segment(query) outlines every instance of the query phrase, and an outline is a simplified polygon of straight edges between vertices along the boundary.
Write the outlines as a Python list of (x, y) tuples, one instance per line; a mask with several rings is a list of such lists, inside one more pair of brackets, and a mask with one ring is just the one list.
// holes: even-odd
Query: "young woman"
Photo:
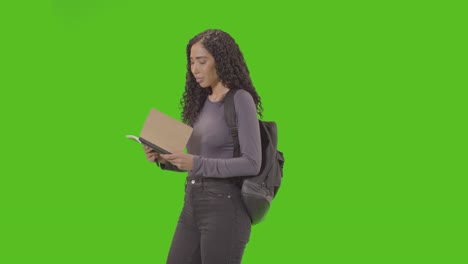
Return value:
[[(257, 115), (262, 116), (262, 108), (260, 99), (252, 83), (243, 55), (233, 38), (225, 32), (218, 30), (207, 30), (193, 37), (187, 45), (187, 69), (185, 91), (181, 100), (183, 121), (193, 127), (193, 133), (187, 145), (187, 153), (177, 153), (166, 155), (156, 153), (144, 146), (148, 161), (160, 163), (162, 169), (188, 172), (183, 207), (168, 256), (167, 263), (172, 264), (192, 263), (215, 264), (241, 263), (244, 249), (249, 240), (251, 229), (251, 222), (241, 199), (239, 181), (241, 177), (259, 174), (261, 163), (261, 148), (260, 133)], [(234, 144), (224, 117), (224, 109), (223, 98), (230, 89), (239, 89), (234, 98), (236, 112), (241, 156), (233, 158)]]

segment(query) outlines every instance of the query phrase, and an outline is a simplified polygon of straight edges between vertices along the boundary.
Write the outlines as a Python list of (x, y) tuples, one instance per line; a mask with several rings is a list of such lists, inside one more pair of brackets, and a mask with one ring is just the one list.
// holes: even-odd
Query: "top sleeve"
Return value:
[(246, 90), (240, 90), (235, 94), (234, 99), (237, 121), (239, 142), (240, 146), (240, 157), (224, 159), (212, 158), (207, 158), (199, 156), (194, 156), (192, 173), (206, 177), (214, 177), (223, 178), (241, 176), (249, 176), (258, 174), (261, 166), (261, 143), (259, 123), (257, 116), (256, 106), (252, 97)]

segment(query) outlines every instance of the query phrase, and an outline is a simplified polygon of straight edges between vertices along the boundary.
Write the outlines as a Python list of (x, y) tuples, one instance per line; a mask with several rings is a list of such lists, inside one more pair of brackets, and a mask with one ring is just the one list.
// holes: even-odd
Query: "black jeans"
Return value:
[(251, 223), (240, 196), (240, 188), (228, 179), (211, 179), (203, 178), (201, 179), (188, 179), (185, 189), (184, 205), (179, 219), (167, 260), (167, 264), (236, 264), (241, 263), (244, 249), (249, 240), (251, 229)]

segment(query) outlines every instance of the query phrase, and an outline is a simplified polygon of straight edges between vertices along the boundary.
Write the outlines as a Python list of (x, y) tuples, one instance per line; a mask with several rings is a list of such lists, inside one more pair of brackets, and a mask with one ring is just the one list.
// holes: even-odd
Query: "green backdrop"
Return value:
[(468, 263), (466, 214), (467, 208), (466, 80), (466, 10), (456, 2), (406, 1), (166, 1), (57, 0), (53, 1), (4, 1), (0, 4), (1, 44), (1, 90), (0, 263), (139, 263), (164, 263), (182, 204), (185, 174), (162, 171), (147, 162), (141, 146), (125, 138), (125, 134), (138, 134), (150, 108), (155, 107), (176, 118), (180, 116), (179, 102), (185, 82), (185, 46), (190, 38), (207, 28), (218, 28), (228, 32), (236, 39), (244, 54), (254, 83), (263, 101), (265, 120), (275, 120), (279, 128), (279, 146), (286, 158), (283, 185), (265, 222), (254, 228), (242, 263)]

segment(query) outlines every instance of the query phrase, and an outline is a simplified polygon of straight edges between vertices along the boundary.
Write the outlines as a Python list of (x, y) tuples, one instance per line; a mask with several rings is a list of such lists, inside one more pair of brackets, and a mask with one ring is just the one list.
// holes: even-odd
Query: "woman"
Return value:
[[(144, 146), (148, 161), (160, 163), (163, 170), (188, 171), (183, 208), (177, 226), (169, 253), (167, 263), (173, 264), (190, 263), (216, 264), (241, 263), (243, 253), (250, 236), (251, 223), (240, 196), (240, 177), (258, 174), (261, 164), (261, 148), (260, 133), (257, 115), (262, 116), (262, 108), (260, 99), (253, 85), (241, 51), (231, 36), (221, 30), (207, 30), (192, 38), (187, 45), (187, 70), (185, 90), (181, 103), (183, 110), (182, 117), (183, 121), (193, 127), (193, 132), (187, 146), (187, 152), (164, 155), (153, 152)], [(230, 89), (239, 89), (234, 98), (237, 120), (241, 156), (233, 158), (234, 144), (224, 117), (224, 109), (223, 98)]]

